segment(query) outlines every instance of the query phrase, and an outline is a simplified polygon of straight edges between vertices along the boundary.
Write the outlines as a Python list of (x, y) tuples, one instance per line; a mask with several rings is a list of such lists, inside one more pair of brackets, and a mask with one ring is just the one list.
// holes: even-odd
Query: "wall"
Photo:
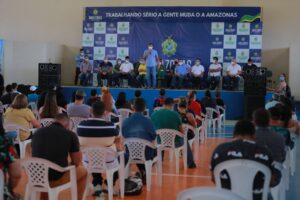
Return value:
[(299, 79), (300, 71), (300, 58), (299, 54), (300, 50), (300, 45), (292, 45), (289, 51), (290, 61), (289, 59), (290, 64), (289, 73), (290, 73), (289, 80), (289, 84), (291, 88), (292, 92), (296, 99), (300, 99), (300, 92), (299, 88), (300, 84), (300, 77)]
[(16, 40), (34, 42), (42, 42), (60, 44), (65, 46), (63, 54), (63, 71), (62, 69), (63, 84), (71, 85), (73, 81), (74, 69), (74, 56), (80, 47), (81, 43), (81, 33), (83, 14), (83, 8), (86, 6), (259, 6), (263, 7), (264, 34), (263, 41), (263, 65), (269, 67), (274, 70), (275, 76), (282, 72), (288, 73), (289, 61), (289, 57), (288, 50), (291, 44), (300, 44), (300, 28), (298, 20), (300, 16), (298, 9), (300, 5), (300, 0), (188, 0), (184, 1), (180, 0), (153, 0), (149, 1), (133, 0), (69, 0), (28, 0), (24, 1), (14, 0), (0, 0), (0, 37), (9, 40)]

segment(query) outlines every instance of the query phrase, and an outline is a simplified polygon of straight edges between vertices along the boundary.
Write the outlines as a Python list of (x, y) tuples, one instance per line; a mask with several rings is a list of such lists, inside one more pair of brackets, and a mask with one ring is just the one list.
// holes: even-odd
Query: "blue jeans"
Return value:
[(136, 78), (138, 82), (139, 86), (146, 86), (147, 85), (147, 81), (145, 75), (138, 75)]
[(209, 88), (214, 90), (219, 84), (220, 80), (220, 76), (214, 76), (216, 77), (210, 76), (207, 78), (208, 89)]
[(147, 75), (146, 73), (147, 79), (147, 83), (148, 87), (154, 87), (155, 89), (156, 85), (156, 66), (147, 66)]
[(171, 86), (174, 87), (178, 84), (177, 82), (179, 82), (179, 86), (181, 89), (183, 86), (183, 82), (186, 78), (187, 79), (188, 76), (186, 75), (181, 75), (179, 76), (173, 76)]
[[(188, 142), (187, 143), (187, 165), (189, 166), (194, 163), (193, 154), (190, 146)], [(177, 147), (181, 147), (180, 146), (184, 145), (184, 139), (182, 138), (177, 138), (179, 139), (175, 138), (177, 139), (175, 143), (176, 148)]]
[(92, 85), (92, 80), (93, 74), (89, 72), (85, 73), (82, 73), (79, 75), (80, 83), (81, 86), (85, 86)]
[(226, 76), (225, 75), (224, 80), (225, 89), (232, 90), (238, 89), (240, 78), (241, 77), (235, 76), (237, 77)]

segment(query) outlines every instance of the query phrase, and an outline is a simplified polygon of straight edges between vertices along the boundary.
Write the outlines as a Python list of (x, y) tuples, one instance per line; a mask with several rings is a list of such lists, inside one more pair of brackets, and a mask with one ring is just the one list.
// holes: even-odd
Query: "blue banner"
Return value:
[[(128, 54), (132, 61), (137, 61), (141, 57), (149, 42), (154, 43), (154, 48), (158, 51), (159, 57), (163, 59), (164, 65), (168, 66), (173, 64), (175, 58), (182, 58), (188, 65), (193, 65), (196, 58), (200, 58), (203, 64), (207, 69), (213, 57), (218, 57), (220, 62), (225, 66), (229, 64), (232, 57), (236, 58), (239, 64), (244, 65), (250, 56), (254, 61), (256, 65), (261, 66), (262, 32), (262, 23), (260, 20), (260, 8), (252, 7), (249, 8), (245, 7), (241, 8), (225, 7), (220, 8), (216, 7), (145, 7), (119, 8), (104, 7), (102, 8), (86, 8), (86, 20), (83, 24), (83, 36), (82, 45), (85, 51), (93, 61), (95, 65), (107, 55), (112, 62), (119, 58), (124, 59)], [(117, 12), (127, 12), (146, 13), (151, 12), (187, 12), (194, 13), (199, 12), (214, 13), (218, 12), (225, 13), (237, 12), (237, 17), (229, 17), (224, 15), (223, 17), (211, 17), (203, 19), (193, 17), (189, 20), (181, 15), (178, 17), (164, 17), (157, 21), (158, 18), (151, 16), (138, 18), (125, 16), (110, 18), (108, 13)], [(102, 19), (91, 18), (99, 15)], [(240, 22), (242, 18), (245, 22)]]
[(126, 21), (135, 22), (213, 22), (217, 21), (228, 22), (247, 22), (260, 21), (261, 17), (261, 7), (87, 7), (85, 15), (85, 21), (89, 21), (98, 22), (102, 21), (105, 22)]

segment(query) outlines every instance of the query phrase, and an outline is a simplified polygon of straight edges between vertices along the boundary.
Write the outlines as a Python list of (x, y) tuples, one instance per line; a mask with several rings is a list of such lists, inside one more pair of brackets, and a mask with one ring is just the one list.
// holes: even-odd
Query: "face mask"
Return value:
[(84, 53), (82, 52), (79, 54), (82, 56), (84, 56)]
[(280, 76), (279, 79), (280, 81), (284, 81), (285, 79), (285, 77), (284, 76)]
[(200, 65), (200, 62), (198, 61), (195, 62), (196, 65)]
[(83, 59), (87, 62), (90, 60), (87, 58)]
[(231, 65), (235, 65), (236, 63), (235, 62), (231, 62)]
[(177, 63), (180, 65), (181, 65), (184, 63), (182, 62)]
[(109, 60), (104, 60), (105, 63), (109, 62), (107, 61)]
[(126, 63), (130, 62), (128, 61), (130, 60), (125, 60)]
[(140, 61), (140, 64), (144, 64), (144, 61)]
[(149, 46), (148, 49), (151, 50), (154, 48), (151, 46)]

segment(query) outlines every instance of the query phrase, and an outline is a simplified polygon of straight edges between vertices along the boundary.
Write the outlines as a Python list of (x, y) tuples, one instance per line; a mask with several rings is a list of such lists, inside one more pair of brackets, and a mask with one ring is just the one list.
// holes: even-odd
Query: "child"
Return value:
[(143, 58), (141, 58), (139, 63), (140, 63), (139, 67), (138, 68), (138, 72), (137, 81), (138, 81), (140, 86), (143, 87), (145, 87), (147, 85), (146, 80), (146, 68), (145, 59)]
[(165, 68), (162, 64), (162, 60), (160, 58), (160, 62), (158, 64), (158, 70), (157, 74), (158, 86), (159, 88), (164, 87), (165, 87), (164, 82), (166, 74)]

